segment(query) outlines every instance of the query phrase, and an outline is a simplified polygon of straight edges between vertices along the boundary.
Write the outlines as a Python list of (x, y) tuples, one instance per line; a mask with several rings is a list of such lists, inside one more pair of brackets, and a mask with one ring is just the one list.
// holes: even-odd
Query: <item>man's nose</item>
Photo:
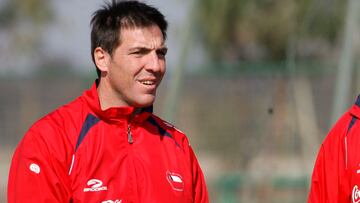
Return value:
[(147, 62), (145, 68), (150, 71), (157, 72), (161, 70), (161, 63), (160, 59), (161, 60), (157, 54), (156, 51), (153, 51), (149, 53), (149, 57)]

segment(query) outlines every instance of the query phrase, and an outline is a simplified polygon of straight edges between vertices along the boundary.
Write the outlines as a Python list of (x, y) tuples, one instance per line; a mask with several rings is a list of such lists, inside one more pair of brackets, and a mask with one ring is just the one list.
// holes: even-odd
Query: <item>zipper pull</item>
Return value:
[(141, 112), (141, 108), (135, 108), (129, 117), (128, 121), (127, 132), (128, 138), (128, 142), (129, 144), (133, 144), (134, 140), (133, 142), (133, 137), (131, 131), (131, 122), (136, 115)]
[(128, 124), (127, 133), (128, 137), (128, 141), (131, 145), (133, 142), (133, 136), (132, 138), (131, 128), (130, 124)]

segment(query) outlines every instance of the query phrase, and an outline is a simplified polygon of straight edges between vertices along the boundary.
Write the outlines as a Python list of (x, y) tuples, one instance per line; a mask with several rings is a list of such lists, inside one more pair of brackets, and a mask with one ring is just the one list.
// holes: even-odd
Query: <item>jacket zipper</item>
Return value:
[(127, 130), (128, 143), (131, 144), (133, 144), (133, 139), (131, 131), (131, 127), (130, 123), (128, 123)]
[(133, 136), (131, 130), (131, 123), (136, 114), (140, 113), (141, 109), (139, 108), (135, 109), (134, 110), (131, 115), (130, 114), (129, 121), (127, 127), (127, 134), (128, 142), (129, 144), (133, 144), (134, 140), (133, 141)]

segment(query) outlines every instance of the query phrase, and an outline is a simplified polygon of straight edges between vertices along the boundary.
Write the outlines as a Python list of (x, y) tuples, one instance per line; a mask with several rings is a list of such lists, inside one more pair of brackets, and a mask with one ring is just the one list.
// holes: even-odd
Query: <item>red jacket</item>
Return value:
[(339, 120), (332, 129), (321, 146), (314, 168), (308, 202), (311, 203), (360, 203), (360, 120), (360, 95), (356, 102)]
[(130, 107), (111, 108), (105, 111), (100, 110), (96, 84), (73, 102), (60, 108), (41, 119), (30, 128), (17, 148), (13, 157), (9, 175), (8, 192), (8, 203), (34, 202), (38, 203), (49, 202), (53, 203), (57, 202), (62, 203), (70, 202), (103, 203), (154, 202), (189, 203), (208, 202), (208, 195), (202, 171), (185, 135), (181, 132), (151, 113), (151, 108), (138, 110)]

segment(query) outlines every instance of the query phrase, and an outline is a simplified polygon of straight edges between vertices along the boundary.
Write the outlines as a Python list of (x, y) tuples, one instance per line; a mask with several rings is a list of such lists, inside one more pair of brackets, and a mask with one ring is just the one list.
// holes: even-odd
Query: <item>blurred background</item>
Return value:
[[(360, 70), (358, 57), (360, 52), (359, 24), (359, 1), (352, 0), (168, 0), (148, 0), (146, 2), (159, 8), (166, 16), (170, 24), (167, 44), (169, 48), (167, 74), (160, 88), (155, 106), (155, 113), (170, 121), (187, 134), (205, 174), (212, 203), (247, 203), (268, 202), (297, 203), (306, 202), (312, 169), (319, 146), (336, 119), (351, 106), (360, 90)], [(0, 196), (0, 202), (6, 202), (6, 189), (8, 170), (12, 154), (17, 144), (32, 123), (56, 108), (73, 100), (92, 84), (97, 75), (90, 56), (90, 30), (89, 23), (92, 13), (104, 3), (98, 0), (66, 0), (62, 1), (48, 0), (0, 0)]]

